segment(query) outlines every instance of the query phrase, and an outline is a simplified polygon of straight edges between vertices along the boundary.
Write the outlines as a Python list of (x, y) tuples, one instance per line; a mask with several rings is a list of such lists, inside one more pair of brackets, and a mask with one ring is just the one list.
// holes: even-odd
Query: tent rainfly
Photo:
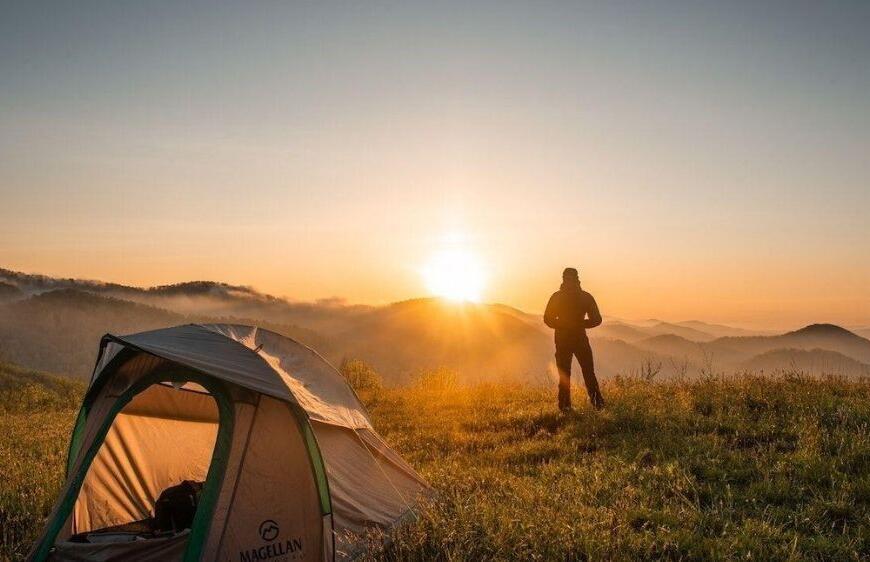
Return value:
[(388, 529), (413, 512), (414, 504), (430, 490), (426, 483), (373, 429), (368, 414), (341, 374), (313, 350), (273, 332), (247, 325), (187, 325), (124, 336), (105, 335), (101, 343), (98, 360), (71, 438), (65, 484), (45, 529), (31, 551), (29, 560), (123, 561), (209, 561), (262, 562), (350, 560), (366, 551), (362, 535), (373, 528)]

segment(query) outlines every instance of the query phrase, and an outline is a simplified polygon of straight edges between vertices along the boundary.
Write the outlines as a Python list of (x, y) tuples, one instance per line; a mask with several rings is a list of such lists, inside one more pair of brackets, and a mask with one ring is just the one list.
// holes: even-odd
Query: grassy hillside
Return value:
[(0, 414), (30, 414), (36, 412), (66, 411), (78, 407), (85, 387), (82, 382), (37, 371), (26, 369), (7, 363), (0, 363)]
[[(381, 389), (356, 372), (361, 394), (383, 436), (430, 481), (438, 494), (414, 522), (396, 534), (390, 548), (376, 552), (372, 559), (409, 560), (766, 559), (853, 560), (870, 558), (870, 384), (789, 376), (774, 379), (747, 376), (665, 384), (618, 379), (604, 385), (609, 408), (596, 414), (584, 406), (567, 418), (554, 412), (552, 391), (527, 387), (455, 387), (449, 377), (428, 376), (426, 388)], [(60, 487), (68, 433), (74, 417), (74, 395), (62, 390), (56, 403), (37, 400), (29, 413), (21, 402), (0, 417), (0, 560), (24, 555)], [(12, 370), (18, 383), (53, 388), (54, 378)]]
[(398, 533), (392, 546), (376, 556), (394, 560), (543, 560), (654, 559), (856, 560), (870, 557), (870, 384), (811, 380), (795, 376), (774, 379), (745, 376), (684, 383), (655, 384), (623, 379), (605, 385), (609, 407), (599, 415), (584, 407), (573, 416), (562, 417), (554, 413), (552, 392), (523, 388), (486, 388), (442, 392), (398, 391), (367, 393), (378, 430), (433, 484), (439, 495), (415, 523)]
[(84, 388), (82, 383), (71, 380), (0, 363), (0, 560), (17, 559), (23, 556), (52, 506), (62, 482), (69, 435)]

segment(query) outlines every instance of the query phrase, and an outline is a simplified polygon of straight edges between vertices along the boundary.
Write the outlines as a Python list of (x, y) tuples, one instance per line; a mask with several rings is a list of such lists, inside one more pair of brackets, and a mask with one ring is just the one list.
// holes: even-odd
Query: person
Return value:
[(555, 350), (555, 358), (559, 375), (558, 404), (562, 412), (571, 411), (570, 380), (573, 357), (576, 356), (581, 368), (587, 392), (593, 407), (597, 409), (603, 408), (604, 403), (594, 371), (593, 353), (585, 330), (601, 325), (602, 318), (595, 300), (590, 293), (582, 290), (577, 269), (567, 267), (563, 272), (563, 281), (559, 290), (552, 295), (547, 305), (544, 317), (545, 324), (554, 330)]

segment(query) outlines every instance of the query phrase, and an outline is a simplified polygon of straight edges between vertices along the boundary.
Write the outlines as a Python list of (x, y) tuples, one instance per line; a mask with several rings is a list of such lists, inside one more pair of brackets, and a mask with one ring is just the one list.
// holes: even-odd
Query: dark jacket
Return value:
[(585, 330), (593, 328), (601, 324), (602, 318), (596, 302), (590, 293), (583, 291), (579, 283), (563, 283), (559, 291), (553, 294), (548, 302), (544, 316), (544, 320), (547, 326), (554, 329), (556, 341), (565, 341), (579, 336), (585, 338)]

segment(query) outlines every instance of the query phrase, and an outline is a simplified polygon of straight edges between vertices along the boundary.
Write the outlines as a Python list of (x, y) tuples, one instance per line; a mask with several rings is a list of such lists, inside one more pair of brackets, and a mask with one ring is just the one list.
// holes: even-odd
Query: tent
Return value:
[[(366, 411), (341, 374), (311, 349), (271, 331), (243, 325), (214, 324), (181, 326), (124, 336), (105, 335), (101, 343), (97, 363), (70, 441), (66, 482), (46, 527), (30, 555), (30, 560), (185, 560), (281, 561), (292, 560), (348, 560), (365, 551), (360, 535), (373, 528), (388, 529), (412, 513), (416, 502), (430, 490), (424, 480), (385, 443), (373, 428)], [(190, 524), (184, 529), (148, 533), (161, 492), (191, 481), (200, 486)]]

